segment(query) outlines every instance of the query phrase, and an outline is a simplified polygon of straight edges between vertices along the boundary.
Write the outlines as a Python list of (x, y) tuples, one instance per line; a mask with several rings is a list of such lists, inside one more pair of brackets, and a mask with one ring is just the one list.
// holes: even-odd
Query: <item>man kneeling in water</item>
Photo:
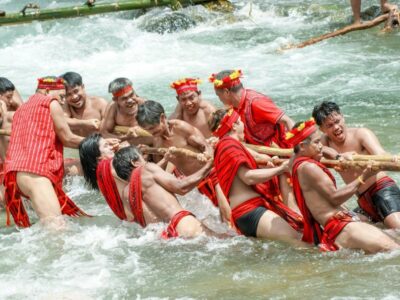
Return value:
[[(92, 183), (97, 180), (98, 187), (116, 216), (122, 220), (139, 223), (144, 228), (148, 223), (161, 222), (169, 222), (169, 226), (162, 234), (162, 238), (179, 237), (191, 238), (209, 232), (194, 216), (191, 212), (184, 210), (173, 193), (183, 195), (195, 187), (202, 178), (206, 176), (212, 166), (211, 159), (198, 171), (182, 179), (178, 179), (165, 171), (155, 164), (146, 162), (135, 147), (127, 147), (116, 152), (114, 158), (104, 158), (99, 161), (95, 173), (83, 163), (84, 176)], [(80, 146), (80, 153), (81, 157), (91, 156), (97, 160), (106, 155), (100, 146), (96, 149), (93, 145), (93, 140), (98, 139), (98, 145), (103, 145), (101, 136), (94, 134), (85, 139)]]

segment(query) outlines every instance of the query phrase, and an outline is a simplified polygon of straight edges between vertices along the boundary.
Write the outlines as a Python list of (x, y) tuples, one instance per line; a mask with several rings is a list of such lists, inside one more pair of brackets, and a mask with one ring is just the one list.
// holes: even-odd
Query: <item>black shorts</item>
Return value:
[(391, 185), (393, 186), (386, 187), (380, 190), (374, 194), (371, 198), (373, 203), (376, 208), (377, 212), (382, 219), (385, 219), (389, 215), (395, 212), (400, 212), (400, 188), (396, 185)]
[(260, 219), (262, 216), (267, 210), (266, 208), (261, 206), (256, 208), (249, 212), (243, 215), (235, 220), (236, 226), (237, 226), (243, 235), (247, 236), (256, 237), (258, 224)]

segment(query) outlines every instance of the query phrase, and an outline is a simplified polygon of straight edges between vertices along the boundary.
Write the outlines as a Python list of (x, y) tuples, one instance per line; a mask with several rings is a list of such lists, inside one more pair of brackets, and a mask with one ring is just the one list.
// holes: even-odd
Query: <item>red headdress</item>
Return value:
[(113, 97), (120, 97), (129, 92), (133, 90), (133, 87), (130, 85), (126, 85), (126, 86), (120, 89), (115, 91), (112, 93)]
[(233, 125), (239, 118), (239, 114), (231, 108), (227, 112), (220, 122), (219, 126), (218, 127), (213, 133), (214, 136), (221, 138), (225, 136), (228, 132), (232, 130)]
[(295, 146), (308, 137), (318, 129), (315, 125), (316, 124), (313, 118), (310, 119), (302, 123), (301, 124), (285, 134), (285, 140), (289, 142), (292, 146)]
[(222, 89), (226, 88), (228, 89), (238, 85), (241, 83), (240, 79), (243, 75), (242, 71), (240, 70), (235, 70), (229, 75), (221, 79), (219, 79), (215, 78), (216, 74), (213, 74), (209, 77), (209, 81), (213, 83), (215, 88)]
[(176, 90), (178, 96), (184, 92), (189, 91), (194, 91), (198, 92), (198, 90), (197, 85), (202, 82), (200, 81), (202, 80), (190, 78), (184, 78), (182, 79), (181, 79), (172, 83), (171, 83), (170, 87)]
[(48, 77), (39, 78), (38, 80), (38, 84), (37, 89), (56, 90), (60, 90), (65, 88), (64, 85), (64, 81), (62, 78), (58, 77), (52, 77), (48, 76)]

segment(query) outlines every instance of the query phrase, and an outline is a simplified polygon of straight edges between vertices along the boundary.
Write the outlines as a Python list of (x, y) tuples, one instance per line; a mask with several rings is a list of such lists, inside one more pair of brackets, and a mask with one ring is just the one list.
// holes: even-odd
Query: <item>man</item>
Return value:
[(295, 152), (292, 171), (293, 179), (293, 187), (297, 202), (304, 218), (304, 224), (303, 241), (320, 246), (322, 251), (334, 251), (340, 248), (361, 249), (370, 253), (400, 249), (400, 245), (396, 244), (392, 239), (376, 227), (360, 221), (356, 214), (345, 209), (342, 205), (374, 174), (368, 166), (357, 178), (341, 188), (337, 188), (334, 177), (327, 168), (317, 161), (322, 157), (322, 147), (321, 140), (313, 119), (312, 119), (294, 128), (287, 136), (288, 141), (292, 143)]
[(89, 96), (86, 93), (84, 84), (83, 84), (81, 75), (74, 72), (68, 72), (60, 76), (63, 78), (66, 92), (65, 99), (66, 102), (64, 106), (68, 124), (74, 133), (85, 137), (94, 132), (99, 131), (101, 121), (104, 119), (105, 110), (107, 105), (107, 101), (101, 97)]
[[(147, 163), (134, 147), (125, 147), (116, 152), (114, 158), (110, 158), (111, 153), (106, 141), (99, 135), (91, 135), (80, 144), (80, 157), (96, 157), (98, 163), (95, 178), (91, 168), (85, 168), (85, 178), (89, 179), (90, 184), (101, 191), (111, 209), (118, 218), (131, 222), (135, 222), (145, 228), (148, 223), (161, 222), (169, 222), (168, 228), (163, 232), (162, 237), (166, 238), (177, 237), (195, 237), (208, 231), (190, 212), (183, 209), (173, 193), (182, 195), (191, 190), (208, 172), (212, 165), (212, 160), (208, 161), (204, 167), (190, 176), (179, 179), (166, 172), (154, 163)], [(96, 182), (96, 187), (92, 184)]]
[[(136, 121), (136, 117), (138, 109), (138, 105), (144, 103), (144, 99), (138, 96), (133, 88), (132, 83), (128, 78), (118, 78), (109, 83), (109, 92), (113, 94), (112, 102), (107, 105), (104, 120), (101, 125), (100, 132), (104, 137), (113, 138), (117, 138), (123, 141), (127, 140), (130, 144), (137, 145), (142, 144), (151, 145), (153, 141), (152, 137), (146, 136), (140, 136), (141, 129)], [(129, 132), (123, 135), (118, 135), (114, 133), (115, 125), (129, 127)]]
[[(361, 0), (350, 0), (353, 14), (353, 24), (356, 25), (361, 24)], [(397, 9), (397, 6), (389, 3), (388, 4), (387, 0), (382, 0), (380, 1), (381, 5), (381, 9), (382, 13), (386, 13), (394, 9)]]
[(214, 133), (220, 139), (216, 146), (214, 154), (214, 161), (218, 179), (223, 192), (229, 201), (232, 212), (232, 219), (234, 224), (241, 233), (248, 236), (289, 241), (293, 242), (300, 239), (300, 233), (302, 226), (302, 217), (284, 205), (272, 191), (269, 180), (273, 177), (283, 173), (288, 170), (288, 164), (285, 163), (278, 167), (266, 169), (258, 169), (254, 158), (240, 142), (244, 137), (244, 126), (239, 117), (238, 113), (231, 109), (227, 112)]
[(14, 85), (10, 80), (4, 77), (0, 77), (0, 100), (4, 101), (7, 107), (8, 112), (9, 111), (15, 111), (18, 107), (22, 105), (23, 102), (21, 97)]
[(215, 107), (210, 103), (202, 99), (201, 92), (197, 86), (201, 81), (197, 79), (189, 78), (184, 78), (172, 83), (171, 87), (176, 90), (178, 103), (174, 112), (168, 119), (177, 119), (185, 121), (194, 127), (200, 130), (204, 137), (208, 139), (213, 135), (209, 128), (207, 122), (211, 115), (215, 111)]
[(65, 92), (62, 78), (46, 77), (38, 80), (37, 92), (17, 110), (14, 116), (11, 135), (5, 163), (5, 200), (8, 210), (12, 215), (17, 226), (24, 227), (30, 226), (30, 221), (22, 202), (21, 195), (30, 198), (35, 211), (42, 222), (50, 225), (63, 226), (63, 221), (58, 217), (62, 214), (67, 214), (71, 216), (86, 215), (62, 190), (63, 167), (63, 145), (76, 149), (83, 138), (72, 133), (67, 123), (61, 106), (57, 100), (63, 97)]
[[(245, 141), (251, 144), (269, 146), (275, 144), (282, 148), (288, 148), (284, 136), (285, 130), (290, 130), (294, 123), (292, 119), (288, 116), (268, 97), (253, 90), (245, 89), (240, 79), (243, 76), (241, 70), (227, 70), (211, 75), (210, 80), (213, 83), (215, 92), (221, 102), (228, 106), (232, 106), (235, 111), (240, 115), (241, 120), (244, 124), (244, 131)], [(293, 209), (297, 208), (296, 207), (291, 188), (288, 184), (288, 174), (279, 177), (279, 185), (284, 203)]]
[[(353, 153), (373, 155), (387, 154), (373, 132), (366, 128), (348, 128), (345, 123), (345, 120), (337, 103), (324, 101), (320, 104), (315, 106), (313, 112), (313, 116), (320, 129), (324, 134), (321, 139), (323, 145), (332, 148), (336, 151), (336, 158), (340, 157), (340, 153)], [(400, 190), (394, 181), (383, 172), (378, 172), (357, 189), (357, 193), (359, 207), (375, 222), (383, 222), (387, 228), (400, 228)], [(344, 170), (339, 173), (347, 184), (348, 183), (359, 177), (362, 172), (355, 170)]]

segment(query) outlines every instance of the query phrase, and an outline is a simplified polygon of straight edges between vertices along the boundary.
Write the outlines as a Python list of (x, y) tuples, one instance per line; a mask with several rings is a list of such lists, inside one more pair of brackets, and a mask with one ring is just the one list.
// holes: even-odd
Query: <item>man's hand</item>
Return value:
[(87, 119), (86, 121), (85, 119), (85, 124), (87, 128), (91, 131), (98, 131), (100, 127), (100, 120), (96, 119)]
[(107, 138), (105, 139), (106, 141), (110, 146), (114, 152), (117, 152), (120, 148), (120, 140), (115, 138)]
[(367, 166), (363, 171), (359, 177), (362, 182), (362, 183), (369, 179), (371, 177), (377, 174), (377, 171), (375, 171), (372, 169), (374, 164), (374, 161), (369, 161)]
[(281, 172), (279, 173), (283, 174), (281, 173), (286, 173), (290, 171), (289, 164), (289, 160), (287, 160), (283, 162), (280, 167), (281, 168)]

